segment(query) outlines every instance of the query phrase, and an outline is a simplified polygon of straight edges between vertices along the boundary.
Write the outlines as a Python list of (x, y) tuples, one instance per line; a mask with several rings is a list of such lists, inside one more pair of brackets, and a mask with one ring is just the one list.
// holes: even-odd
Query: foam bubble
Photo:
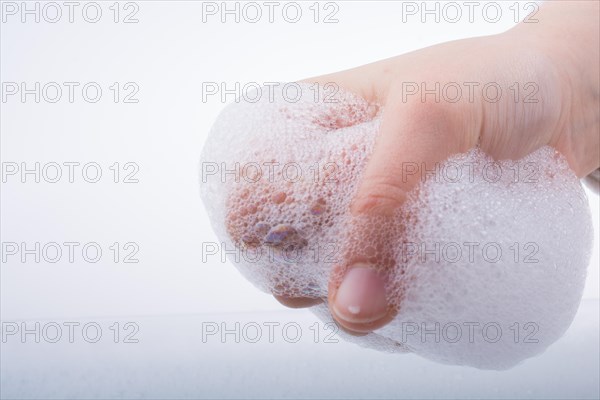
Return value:
[[(524, 359), (542, 352), (565, 332), (572, 321), (582, 295), (592, 240), (591, 218), (584, 191), (563, 157), (550, 147), (544, 147), (521, 160), (495, 162), (478, 149), (451, 157), (424, 181), (394, 218), (351, 217), (349, 207), (378, 133), (381, 113), (362, 99), (348, 92), (317, 93), (311, 85), (295, 84), (302, 96), (289, 100), (284, 84), (264, 89), (257, 102), (241, 101), (226, 107), (214, 125), (203, 150), (201, 195), (223, 249), (236, 250), (229, 258), (248, 280), (264, 291), (281, 296), (326, 298), (329, 280), (341, 280), (341, 272), (332, 275), (332, 267), (357, 254), (381, 268), (388, 281), (388, 300), (398, 313), (391, 323), (371, 334), (349, 340), (385, 351), (416, 353), (439, 362), (495, 369), (509, 368)], [(332, 320), (326, 305), (312, 308), (322, 319)]]

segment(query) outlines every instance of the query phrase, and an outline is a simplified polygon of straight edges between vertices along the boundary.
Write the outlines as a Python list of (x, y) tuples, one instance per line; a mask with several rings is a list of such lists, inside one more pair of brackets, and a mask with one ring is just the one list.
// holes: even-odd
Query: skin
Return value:
[[(403, 162), (415, 162), (430, 169), (453, 154), (464, 152), (477, 146), (496, 159), (519, 159), (545, 145), (550, 145), (563, 154), (578, 177), (583, 177), (600, 167), (600, 91), (599, 74), (600, 2), (594, 1), (544, 2), (536, 16), (538, 23), (521, 24), (502, 34), (445, 43), (352, 69), (304, 80), (313, 83), (335, 83), (344, 89), (357, 93), (368, 101), (383, 106), (384, 111), (380, 134), (351, 208), (353, 214), (361, 216), (389, 216), (402, 205), (410, 191), (420, 182), (420, 173), (402, 181)], [(385, 299), (385, 274), (376, 273), (372, 265), (348, 258), (345, 263), (337, 266), (343, 279), (330, 282), (328, 302), (332, 315), (345, 330), (359, 334), (379, 328), (391, 320), (396, 310), (387, 306)], [(442, 99), (436, 103), (434, 96), (406, 95), (406, 82), (423, 83), (428, 90), (452, 82), (460, 83), (464, 93), (457, 102)], [(482, 86), (491, 82), (499, 84), (503, 91), (501, 99), (496, 103), (483, 96)], [(276, 297), (282, 304), (295, 308), (313, 305), (320, 300)], [(479, 82), (470, 99), (464, 82)], [(516, 100), (510, 88), (517, 83), (521, 95)], [(523, 98), (530, 93), (537, 103), (527, 103)], [(392, 267), (383, 265), (376, 268), (380, 272)]]

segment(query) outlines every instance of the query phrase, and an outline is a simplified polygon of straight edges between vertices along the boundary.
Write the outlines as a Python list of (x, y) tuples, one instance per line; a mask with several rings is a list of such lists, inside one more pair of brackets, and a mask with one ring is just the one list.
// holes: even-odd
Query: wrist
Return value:
[[(529, 53), (543, 57), (548, 63), (559, 80), (562, 113), (557, 140), (553, 145), (567, 157), (571, 166), (579, 177), (586, 176), (600, 167), (600, 92), (600, 1), (554, 1), (543, 3), (535, 17), (536, 23), (521, 23), (504, 34), (506, 39), (525, 47)], [(542, 106), (545, 99), (541, 99)]]

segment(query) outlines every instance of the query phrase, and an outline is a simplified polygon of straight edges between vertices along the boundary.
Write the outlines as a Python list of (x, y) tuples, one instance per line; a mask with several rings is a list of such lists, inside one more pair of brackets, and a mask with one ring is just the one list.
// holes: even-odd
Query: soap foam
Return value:
[[(343, 276), (343, 262), (356, 256), (379, 267), (387, 280), (388, 303), (398, 312), (393, 321), (379, 330), (358, 338), (339, 333), (351, 341), (388, 352), (413, 352), (440, 362), (494, 369), (509, 368), (524, 359), (540, 353), (564, 333), (572, 321), (582, 295), (592, 238), (591, 218), (584, 190), (562, 156), (550, 147), (543, 147), (521, 160), (495, 162), (478, 149), (454, 156), (440, 165), (436, 175), (429, 174), (393, 218), (352, 217), (348, 211), (379, 130), (382, 111), (353, 94), (344, 91), (315, 93), (314, 85), (294, 84), (301, 96), (290, 101), (284, 84), (263, 89), (259, 101), (240, 101), (225, 108), (214, 125), (203, 150), (201, 194), (215, 231), (226, 249), (237, 249), (239, 254), (229, 257), (243, 275), (260, 289), (279, 296), (327, 298), (328, 281), (339, 282)], [(312, 308), (323, 320), (332, 321), (326, 304)]]

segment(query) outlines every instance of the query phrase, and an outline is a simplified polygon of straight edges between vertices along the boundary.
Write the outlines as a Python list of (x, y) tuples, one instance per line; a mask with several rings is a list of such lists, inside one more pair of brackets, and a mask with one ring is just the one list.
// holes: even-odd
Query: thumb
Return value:
[(403, 204), (408, 193), (427, 175), (428, 171), (434, 171), (439, 162), (446, 160), (451, 155), (468, 150), (476, 144), (478, 133), (469, 128), (473, 116), (465, 106), (461, 104), (426, 102), (414, 101), (408, 104), (399, 98), (390, 100), (385, 108), (379, 135), (377, 139), (352, 206), (352, 214), (357, 215), (390, 215)]
[(382, 326), (391, 320), (399, 308), (402, 295), (401, 283), (395, 279), (397, 271), (392, 243), (402, 234), (402, 228), (392, 216), (405, 203), (408, 193), (416, 187), (425, 171), (433, 171), (437, 163), (446, 159), (453, 154), (465, 151), (476, 143), (478, 132), (466, 131), (469, 126), (473, 127), (472, 115), (464, 105), (439, 103), (405, 102), (399, 96), (386, 102), (380, 130), (351, 208), (355, 223), (350, 228), (348, 250), (344, 255), (344, 263), (335, 267), (330, 279), (329, 302), (333, 316), (344, 328), (356, 332), (367, 332)]

